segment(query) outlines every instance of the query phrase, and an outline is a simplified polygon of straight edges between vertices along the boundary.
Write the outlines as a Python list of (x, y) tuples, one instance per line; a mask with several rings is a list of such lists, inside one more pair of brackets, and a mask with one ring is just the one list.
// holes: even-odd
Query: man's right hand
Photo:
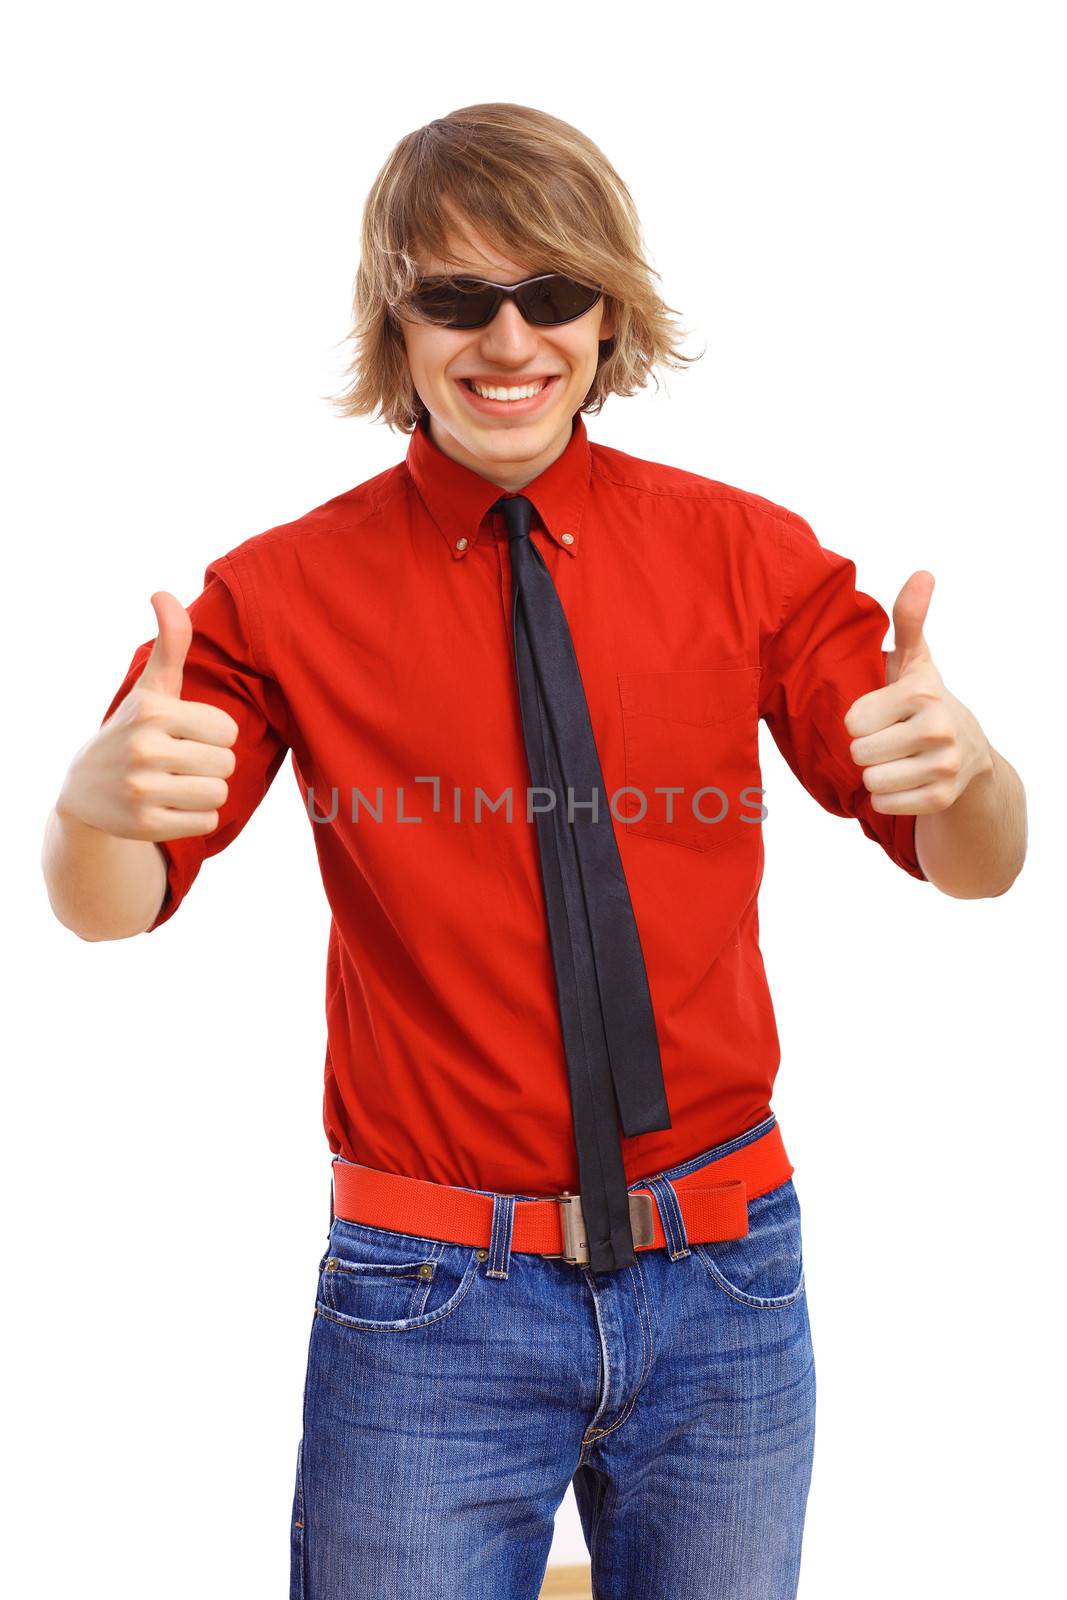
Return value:
[(55, 807), (57, 812), (118, 837), (156, 842), (211, 833), (218, 826), (219, 810), (229, 795), (227, 780), (236, 768), (232, 747), (239, 734), (238, 724), (227, 712), (212, 704), (181, 699), (182, 673), (194, 630), (188, 612), (172, 594), (160, 590), (151, 596), (159, 632), (141, 675), (110, 718), (74, 756)]

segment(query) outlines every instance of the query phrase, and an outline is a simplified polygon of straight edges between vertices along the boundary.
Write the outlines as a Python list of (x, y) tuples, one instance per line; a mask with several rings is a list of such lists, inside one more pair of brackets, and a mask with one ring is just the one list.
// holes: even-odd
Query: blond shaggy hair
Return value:
[(352, 325), (346, 339), (355, 345), (345, 390), (331, 402), (346, 417), (372, 414), (398, 432), (411, 433), (427, 412), (411, 380), (400, 323), (420, 274), (418, 253), (447, 260), (457, 221), (469, 220), (489, 243), (512, 260), (534, 262), (538, 271), (554, 270), (603, 289), (605, 309), (615, 311), (615, 335), (601, 344), (597, 373), (579, 410), (597, 414), (610, 394), (629, 396), (645, 385), (656, 364), (679, 368), (700, 357), (682, 354), (668, 308), (652, 282), (660, 277), (644, 257), (639, 219), (627, 186), (595, 143), (573, 126), (540, 110), (508, 102), (463, 107), (404, 136), (394, 147), (371, 187), (363, 212), (360, 261), (354, 284)]

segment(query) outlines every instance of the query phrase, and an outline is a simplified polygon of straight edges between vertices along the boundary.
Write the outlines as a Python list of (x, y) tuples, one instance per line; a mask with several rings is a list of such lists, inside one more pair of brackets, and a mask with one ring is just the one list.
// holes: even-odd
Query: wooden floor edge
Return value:
[(575, 1565), (553, 1565), (548, 1567), (539, 1600), (547, 1600), (549, 1596), (554, 1600), (589, 1600), (592, 1594), (590, 1569), (588, 1565), (577, 1564)]

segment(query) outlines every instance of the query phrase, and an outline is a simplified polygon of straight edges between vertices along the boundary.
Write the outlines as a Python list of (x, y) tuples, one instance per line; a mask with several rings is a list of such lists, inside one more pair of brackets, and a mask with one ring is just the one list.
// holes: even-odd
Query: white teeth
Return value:
[(494, 400), (513, 401), (532, 397), (540, 392), (546, 386), (545, 382), (519, 387), (507, 388), (483, 386), (472, 381), (471, 386), (474, 391), (483, 397)]

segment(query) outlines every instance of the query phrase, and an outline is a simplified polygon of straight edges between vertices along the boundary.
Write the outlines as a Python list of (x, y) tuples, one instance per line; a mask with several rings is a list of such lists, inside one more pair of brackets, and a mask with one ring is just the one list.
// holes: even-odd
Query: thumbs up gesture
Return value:
[(936, 579), (930, 572), (915, 571), (901, 589), (893, 608), (894, 647), (886, 659), (886, 686), (858, 697), (849, 708), (843, 722), (851, 737), (850, 755), (861, 769), (875, 812), (898, 815), (919, 814), (946, 810), (956, 801), (976, 775), (993, 769), (990, 744), (972, 713), (947, 690), (931, 656), (923, 630)]
[(209, 834), (217, 827), (236, 761), (232, 747), (240, 731), (234, 718), (217, 706), (181, 698), (183, 669), (193, 636), (192, 619), (174, 595), (162, 590), (151, 596), (159, 631), (141, 674), (113, 714), (74, 757), (56, 807), (109, 834), (141, 840), (158, 841)]

